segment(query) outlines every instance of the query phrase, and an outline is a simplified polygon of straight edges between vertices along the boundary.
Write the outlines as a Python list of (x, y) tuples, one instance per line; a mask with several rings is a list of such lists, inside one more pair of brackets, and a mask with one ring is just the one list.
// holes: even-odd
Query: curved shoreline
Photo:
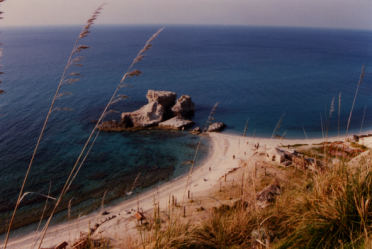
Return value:
[[(129, 211), (139, 208), (145, 212), (153, 209), (155, 201), (159, 203), (161, 209), (168, 207), (170, 200), (174, 198), (180, 201), (188, 196), (185, 189), (188, 175), (184, 175), (152, 188), (129, 199), (105, 208), (109, 215), (102, 215), (102, 210), (98, 210), (93, 212), (88, 215), (50, 227), (43, 244), (44, 247), (50, 247), (64, 241), (70, 242), (79, 238), (81, 232), (88, 232), (90, 227), (110, 217), (116, 216), (111, 220), (101, 225), (97, 231), (101, 234), (112, 239), (117, 239), (124, 234), (136, 233), (134, 218), (133, 219), (134, 212)], [(265, 150), (269, 150), (278, 146), (299, 143), (320, 143), (326, 141), (344, 140), (346, 137), (315, 138), (313, 139), (281, 139), (250, 137), (245, 137), (233, 134), (215, 133), (209, 133), (210, 143), (210, 150), (207, 157), (203, 160), (202, 164), (194, 169), (190, 181), (190, 191), (191, 195), (196, 196), (201, 195), (215, 186), (221, 178), (231, 170), (240, 166), (240, 161), (249, 159), (254, 163), (253, 150), (254, 145), (258, 143)], [(14, 249), (30, 248), (30, 245), (34, 243), (36, 233), (30, 233), (26, 235), (13, 236), (7, 248)], [(369, 146), (372, 139), (366, 139)]]
[[(159, 186), (155, 186), (128, 199), (109, 206), (104, 209), (112, 215), (117, 215), (118, 218), (125, 219), (130, 219), (134, 214), (125, 215), (126, 211), (133, 209), (136, 210), (138, 203), (144, 212), (152, 209), (154, 196), (158, 194), (158, 200), (167, 205), (168, 203), (169, 196), (172, 195), (179, 199), (186, 185), (187, 173), (164, 183)], [(51, 226), (48, 231), (43, 244), (44, 247), (54, 246), (62, 241), (73, 241), (77, 239), (81, 232), (89, 232), (89, 224), (91, 227), (96, 223), (100, 222), (107, 217), (101, 215), (102, 210), (97, 210), (89, 214), (76, 219)], [(33, 232), (26, 234), (22, 232), (18, 235), (12, 236), (7, 248), (12, 249), (30, 248), (30, 244), (34, 243), (35, 236), (38, 236)], [(209, 144), (210, 148), (207, 157), (203, 159), (202, 164), (194, 168), (192, 184), (193, 183), (198, 180), (202, 180), (202, 174), (198, 173), (201, 169), (206, 167), (205, 165), (210, 164), (210, 159), (215, 157), (215, 142), (211, 138)]]

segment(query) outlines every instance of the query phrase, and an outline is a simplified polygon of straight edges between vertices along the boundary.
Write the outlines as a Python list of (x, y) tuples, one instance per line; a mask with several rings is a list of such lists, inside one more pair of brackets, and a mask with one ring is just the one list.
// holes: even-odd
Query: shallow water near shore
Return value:
[[(215, 118), (228, 124), (227, 132), (241, 134), (248, 119), (248, 135), (270, 137), (279, 119), (284, 116), (276, 134), (294, 138), (313, 137), (321, 137), (321, 123), (329, 125), (329, 136), (344, 130), (362, 64), (367, 64), (367, 73), (358, 96), (351, 124), (352, 132), (370, 129), (372, 124), (372, 83), (369, 64), (372, 60), (372, 31), (362, 31), (302, 29), (298, 28), (216, 27), (170, 26), (159, 37), (145, 59), (138, 67), (144, 74), (131, 80), (125, 92), (130, 98), (114, 107), (120, 111), (131, 111), (146, 103), (145, 96), (147, 89), (176, 91), (178, 95), (189, 94), (196, 104), (195, 120), (199, 126), (203, 125), (214, 103), (219, 102)], [(0, 191), (0, 218), (5, 221), (12, 209), (24, 174), (49, 104), (75, 37), (79, 33), (80, 27), (8, 28), (3, 30), (1, 40), (4, 44), (3, 70), (5, 71), (3, 88), (7, 94), (0, 96), (0, 181), (3, 186)], [(73, 108), (72, 112), (57, 112), (53, 114), (32, 171), (26, 191), (47, 192), (51, 183), (51, 195), (56, 196), (92, 127), (92, 121), (96, 120), (125, 69), (146, 40), (158, 27), (128, 26), (96, 26), (85, 43), (92, 47), (84, 54), (83, 67), (78, 69), (83, 76), (80, 82), (65, 89), (74, 94), (58, 101), (57, 106)], [(132, 188), (134, 180), (138, 175), (138, 186), (146, 187), (179, 175), (186, 171), (193, 156), (198, 137), (184, 132), (144, 131), (132, 133), (102, 133), (64, 204), (64, 210), (71, 199), (73, 217), (98, 207), (105, 191), (107, 203), (123, 195)], [(43, 198), (29, 195), (23, 202), (24, 206), (19, 213), (24, 221), (30, 221), (44, 203)], [(208, 154), (206, 140), (200, 154), (200, 161)], [(340, 125), (338, 129), (338, 96), (341, 91)], [(330, 113), (330, 107), (334, 97), (334, 111)]]

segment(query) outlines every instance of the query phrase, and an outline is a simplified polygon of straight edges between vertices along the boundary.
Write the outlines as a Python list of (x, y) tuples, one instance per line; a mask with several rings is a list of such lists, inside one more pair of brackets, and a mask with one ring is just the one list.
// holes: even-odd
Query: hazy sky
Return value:
[[(105, 0), (108, 4), (97, 23), (102, 24), (215, 24), (238, 25), (264, 25), (297, 26), (328, 27), (365, 29), (372, 29), (372, 0)], [(0, 25), (12, 26), (37, 25), (61, 25), (82, 24), (96, 7), (104, 1), (98, 0), (6, 0), (1, 6), (5, 18), (0, 21)]]

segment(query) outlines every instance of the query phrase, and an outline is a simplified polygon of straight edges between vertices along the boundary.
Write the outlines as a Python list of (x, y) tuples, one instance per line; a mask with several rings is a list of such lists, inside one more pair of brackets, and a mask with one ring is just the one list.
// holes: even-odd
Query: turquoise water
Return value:
[[(196, 105), (195, 121), (200, 125), (204, 123), (214, 103), (219, 102), (215, 118), (228, 124), (227, 132), (242, 133), (248, 119), (248, 135), (264, 136), (269, 137), (280, 117), (284, 117), (278, 132), (292, 138), (304, 138), (304, 129), (309, 137), (321, 137), (321, 116), (323, 121), (328, 117), (331, 102), (335, 97), (335, 111), (327, 123), (330, 135), (338, 134), (337, 111), (338, 94), (342, 94), (341, 117), (341, 131), (345, 130), (346, 122), (362, 65), (366, 64), (367, 73), (357, 100), (350, 128), (355, 132), (360, 130), (364, 109), (366, 114), (362, 130), (370, 129), (372, 125), (372, 88), (370, 63), (372, 58), (372, 31), (253, 27), (216, 27), (170, 26), (159, 37), (145, 59), (137, 68), (144, 72), (140, 77), (133, 79), (125, 92), (129, 97), (126, 101), (115, 106), (116, 110), (131, 111), (146, 103), (145, 96), (147, 89), (168, 90), (191, 95)], [(41, 126), (73, 42), (80, 29), (79, 27), (50, 27), (46, 28), (14, 28), (4, 29), (0, 38), (4, 48), (3, 69), (6, 73), (3, 78), (5, 94), (0, 97), (0, 180), (3, 186), (0, 190), (0, 219), (7, 219), (12, 208)], [(84, 54), (83, 67), (79, 70), (84, 75), (79, 83), (66, 88), (72, 95), (59, 100), (56, 106), (73, 108), (72, 112), (56, 112), (52, 116), (35, 162), (26, 190), (47, 193), (50, 182), (52, 186), (51, 195), (57, 195), (92, 126), (130, 62), (145, 41), (159, 27), (147, 26), (97, 26), (85, 42), (92, 47)], [(98, 203), (107, 189), (107, 201), (124, 195), (139, 172), (142, 183), (156, 183), (181, 174), (188, 169), (184, 161), (191, 160), (198, 137), (180, 132), (155, 131), (131, 133), (105, 133), (101, 134), (85, 166), (82, 170), (64, 204), (72, 198), (75, 216), (87, 209), (77, 207), (77, 203), (86, 208), (86, 203)], [(43, 201), (41, 197), (27, 196), (20, 213), (26, 215), (35, 215)], [(200, 160), (206, 155), (208, 149), (204, 145)]]

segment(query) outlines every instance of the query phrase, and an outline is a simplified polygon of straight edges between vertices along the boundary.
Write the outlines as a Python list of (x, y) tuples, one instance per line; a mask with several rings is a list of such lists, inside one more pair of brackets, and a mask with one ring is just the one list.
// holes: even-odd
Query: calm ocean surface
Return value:
[[(363, 31), (287, 28), (170, 26), (165, 29), (145, 58), (137, 67), (144, 74), (130, 81), (130, 86), (124, 90), (130, 98), (114, 107), (118, 111), (131, 111), (146, 103), (146, 89), (168, 90), (191, 95), (196, 105), (195, 121), (202, 127), (214, 103), (220, 102), (214, 119), (227, 123), (227, 132), (242, 133), (248, 119), (248, 135), (269, 137), (279, 119), (283, 116), (282, 122), (277, 134), (292, 138), (301, 138), (305, 136), (321, 137), (321, 119), (329, 125), (329, 135), (337, 134), (338, 96), (341, 92), (341, 131), (345, 130), (346, 123), (362, 64), (366, 65), (367, 74), (361, 87), (350, 126), (354, 132), (359, 132), (364, 114), (365, 118), (362, 130), (369, 130), (372, 126), (372, 52), (372, 31)], [(4, 48), (2, 61), (4, 74), (2, 87), (7, 93), (0, 98), (0, 218), (2, 224), (8, 217), (13, 206), (30, 157), (57, 83), (80, 27), (50, 27), (46, 28), (3, 28), (0, 38)], [(65, 88), (73, 95), (58, 100), (57, 106), (72, 108), (72, 112), (55, 112), (52, 116), (31, 173), (26, 190), (47, 193), (51, 183), (51, 195), (57, 195), (92, 126), (130, 62), (145, 41), (159, 27), (149, 26), (96, 26), (84, 43), (92, 47), (84, 53), (83, 67), (78, 69), (84, 75), (79, 83)], [(132, 188), (134, 178), (139, 175), (139, 184), (144, 187), (180, 175), (188, 169), (186, 161), (191, 160), (199, 138), (186, 133), (153, 131), (132, 133), (102, 133), (85, 165), (66, 199), (65, 209), (69, 200), (75, 208), (72, 214), (76, 216), (88, 211), (87, 207), (96, 207), (107, 189), (107, 201), (121, 197)], [(25, 217), (34, 216), (43, 204), (43, 199), (32, 195), (26, 197), (19, 213)], [(326, 122), (333, 97), (335, 98), (334, 111), (330, 120)], [(204, 145), (200, 160), (208, 153)]]

